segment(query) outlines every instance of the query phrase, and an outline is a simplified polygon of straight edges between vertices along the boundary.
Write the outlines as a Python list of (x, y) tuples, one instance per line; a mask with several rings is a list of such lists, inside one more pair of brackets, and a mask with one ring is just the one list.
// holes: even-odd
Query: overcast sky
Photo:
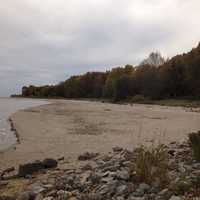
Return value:
[(66, 79), (71, 75), (82, 73), (88, 71), (101, 71), (116, 66), (128, 64), (137, 64), (151, 52), (158, 50), (166, 57), (170, 57), (176, 54), (186, 52), (197, 45), (200, 40), (200, 0), (83, 0), (0, 0), (0, 67), (0, 96), (5, 96), (10, 94), (20, 92), (21, 86), (33, 84), (37, 85), (44, 84), (53, 84)]

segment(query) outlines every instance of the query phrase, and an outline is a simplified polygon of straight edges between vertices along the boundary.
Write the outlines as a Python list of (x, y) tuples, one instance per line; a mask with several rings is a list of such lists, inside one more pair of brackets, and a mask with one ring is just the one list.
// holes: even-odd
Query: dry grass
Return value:
[(167, 184), (169, 180), (168, 173), (168, 155), (163, 145), (159, 145), (159, 146), (152, 148), (147, 148), (143, 147), (143, 146), (139, 148), (137, 157), (135, 169), (137, 178), (141, 181), (149, 184), (156, 183), (162, 187), (163, 187)]
[(189, 141), (191, 149), (192, 149), (194, 158), (198, 161), (200, 161), (200, 131), (196, 132), (198, 133), (190, 133), (189, 136)]

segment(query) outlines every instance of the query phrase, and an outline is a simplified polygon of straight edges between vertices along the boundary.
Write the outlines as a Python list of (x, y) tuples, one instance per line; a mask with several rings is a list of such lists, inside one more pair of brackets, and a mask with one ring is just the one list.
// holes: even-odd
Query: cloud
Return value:
[(200, 32), (199, 10), (200, 4), (199, 0), (168, 0), (164, 1), (156, 0), (128, 0), (124, 1), (118, 0), (57, 0), (59, 1), (51, 0), (6, 0), (0, 7), (0, 84), (0, 96), (7, 95), (14, 93), (18, 93), (23, 85), (36, 84), (53, 84), (65, 79), (71, 75), (81, 73), (88, 71), (101, 71), (115, 66), (127, 64), (137, 64), (150, 52), (154, 50), (160, 50), (166, 58), (189, 50), (198, 43)]

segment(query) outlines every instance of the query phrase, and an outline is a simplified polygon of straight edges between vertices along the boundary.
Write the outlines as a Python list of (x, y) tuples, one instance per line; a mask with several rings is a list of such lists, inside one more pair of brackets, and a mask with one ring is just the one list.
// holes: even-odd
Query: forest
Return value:
[(168, 60), (163, 64), (159, 66), (155, 66), (147, 64), (137, 66), (127, 65), (123, 67), (117, 67), (105, 72), (89, 72), (85, 74), (76, 76), (72, 76), (68, 79), (55, 85), (48, 85), (37, 87), (32, 85), (22, 87), (22, 97), (54, 98), (58, 97), (65, 98), (98, 98), (109, 99), (115, 101), (120, 101), (136, 97), (152, 99), (158, 99), (179, 98), (200, 99), (200, 44), (195, 48), (193, 48), (190, 52), (178, 55)]

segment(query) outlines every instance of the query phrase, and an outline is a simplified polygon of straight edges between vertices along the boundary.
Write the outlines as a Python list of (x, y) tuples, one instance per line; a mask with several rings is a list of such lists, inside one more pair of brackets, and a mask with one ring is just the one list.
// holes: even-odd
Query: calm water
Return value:
[(10, 125), (8, 122), (8, 118), (14, 113), (19, 110), (27, 108), (41, 105), (49, 103), (46, 101), (31, 99), (26, 99), (8, 98), (0, 98), (0, 152), (10, 147), (16, 143), (16, 138), (13, 132), (10, 131)]

